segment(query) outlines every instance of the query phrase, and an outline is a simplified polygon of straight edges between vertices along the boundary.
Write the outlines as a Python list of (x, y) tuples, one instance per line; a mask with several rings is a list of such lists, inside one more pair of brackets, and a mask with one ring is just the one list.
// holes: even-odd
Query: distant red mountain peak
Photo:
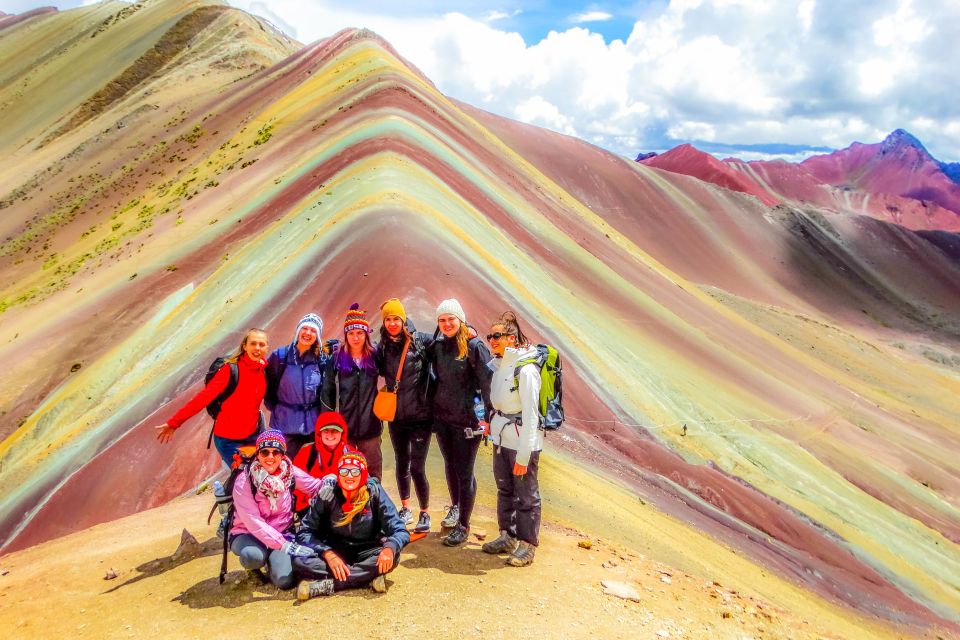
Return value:
[(779, 200), (749, 177), (709, 154), (699, 150), (690, 144), (682, 144), (664, 153), (640, 160), (641, 164), (652, 167), (691, 176), (731, 190), (753, 195), (769, 206), (779, 204)]
[(868, 144), (855, 142), (848, 147), (831, 153), (811, 157), (799, 163), (790, 163), (780, 160), (746, 162), (732, 158), (721, 161), (689, 144), (682, 144), (665, 153), (640, 160), (641, 164), (695, 177), (725, 188), (755, 195), (768, 205), (786, 202), (813, 204), (837, 211), (867, 215), (917, 229), (960, 230), (960, 185), (947, 173), (950, 167), (934, 158), (917, 138), (903, 129), (896, 129), (881, 142)]

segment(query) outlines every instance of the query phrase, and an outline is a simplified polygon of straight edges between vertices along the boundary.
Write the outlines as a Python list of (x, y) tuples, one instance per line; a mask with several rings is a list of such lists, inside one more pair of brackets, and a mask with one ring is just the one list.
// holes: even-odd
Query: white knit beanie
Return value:
[(310, 326), (316, 330), (318, 341), (322, 338), (322, 331), (323, 323), (321, 318), (317, 314), (309, 313), (303, 317), (298, 324), (295, 335), (295, 339), (298, 339), (301, 329), (305, 326)]
[(439, 319), (440, 315), (449, 314), (458, 318), (462, 323), (466, 323), (465, 314), (461, 305), (456, 299), (446, 299), (441, 302), (437, 308), (436, 315)]

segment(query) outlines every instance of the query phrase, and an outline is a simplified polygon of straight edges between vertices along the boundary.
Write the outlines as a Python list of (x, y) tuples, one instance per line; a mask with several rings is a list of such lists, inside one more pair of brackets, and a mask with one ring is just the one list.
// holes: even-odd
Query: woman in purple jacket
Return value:
[(291, 589), (295, 582), (291, 561), (293, 557), (312, 557), (316, 552), (295, 543), (293, 529), (293, 503), (291, 489), (295, 488), (309, 495), (315, 495), (322, 487), (322, 480), (315, 478), (295, 467), (286, 455), (286, 443), (282, 433), (268, 429), (257, 438), (257, 455), (245, 471), (236, 476), (233, 492), (235, 512), (229, 540), (231, 550), (238, 556), (243, 567), (262, 576), (261, 568), (268, 564), (270, 582), (281, 589)]
[(283, 433), (286, 440), (288, 458), (295, 459), (301, 447), (314, 443), (314, 425), (320, 412), (320, 394), (327, 357), (322, 344), (323, 322), (317, 314), (309, 313), (299, 321), (293, 343), (282, 346), (270, 354), (265, 371), (267, 387), (264, 403), (270, 411), (270, 427)]

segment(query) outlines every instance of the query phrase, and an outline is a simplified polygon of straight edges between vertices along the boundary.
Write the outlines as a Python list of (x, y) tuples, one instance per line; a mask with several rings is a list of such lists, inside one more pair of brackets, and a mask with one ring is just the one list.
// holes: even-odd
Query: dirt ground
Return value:
[[(179, 499), (167, 505), (0, 558), (0, 624), (8, 637), (51, 638), (257, 638), (326, 637), (348, 628), (350, 638), (701, 638), (738, 640), (767, 638), (832, 639), (938, 637), (936, 631), (894, 628), (856, 616), (782, 580), (635, 499), (611, 482), (584, 472), (562, 456), (545, 457), (541, 473), (546, 508), (540, 547), (534, 565), (516, 569), (481, 551), (479, 536), (497, 536), (488, 451), (482, 451), (476, 467), (481, 489), (469, 542), (463, 548), (444, 548), (436, 525), (428, 537), (410, 544), (401, 554), (399, 566), (389, 577), (386, 595), (362, 589), (299, 603), (293, 591), (283, 592), (246, 575), (232, 555), (227, 583), (219, 586), (220, 541), (204, 520), (212, 502), (208, 492)], [(201, 542), (196, 556), (174, 558), (184, 527)], [(606, 594), (604, 583), (622, 583), (635, 590), (638, 602)], [(435, 496), (444, 493), (438, 458), (432, 451), (429, 471)], [(395, 495), (392, 469), (386, 469), (386, 488)], [(443, 517), (442, 503), (431, 509), (435, 524)], [(621, 540), (642, 540), (647, 542), (631, 546)], [(632, 505), (619, 511), (611, 506), (620, 503)]]

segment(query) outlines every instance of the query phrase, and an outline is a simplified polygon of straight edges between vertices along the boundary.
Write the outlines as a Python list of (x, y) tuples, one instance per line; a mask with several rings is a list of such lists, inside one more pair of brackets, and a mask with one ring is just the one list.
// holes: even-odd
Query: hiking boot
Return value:
[(387, 586), (385, 576), (383, 573), (374, 578), (370, 585), (373, 591), (380, 593), (385, 593), (387, 590)]
[(511, 566), (519, 567), (531, 565), (534, 559), (536, 547), (528, 542), (520, 540), (516, 549), (507, 559), (506, 563)]
[(446, 515), (441, 522), (441, 526), (445, 528), (453, 528), (459, 523), (459, 509), (458, 505), (451, 506)]
[(443, 544), (447, 546), (458, 546), (466, 542), (469, 534), (469, 528), (464, 527), (458, 523), (453, 529), (447, 537), (443, 539)]
[(304, 580), (300, 582), (297, 591), (297, 598), (301, 601), (305, 601), (311, 598), (319, 596), (329, 596), (334, 594), (334, 581), (331, 579), (323, 579), (325, 580), (312, 581)]
[(412, 523), (413, 519), (413, 515), (411, 510), (407, 507), (403, 507), (399, 510), (398, 514), (400, 518), (404, 525), (408, 525)]
[(413, 531), (416, 533), (425, 533), (429, 532), (431, 525), (431, 518), (429, 513), (425, 511), (421, 511), (419, 517), (418, 521)]
[(482, 545), (482, 550), (489, 554), (512, 553), (518, 548), (518, 541), (506, 531), (501, 531), (499, 537)]

